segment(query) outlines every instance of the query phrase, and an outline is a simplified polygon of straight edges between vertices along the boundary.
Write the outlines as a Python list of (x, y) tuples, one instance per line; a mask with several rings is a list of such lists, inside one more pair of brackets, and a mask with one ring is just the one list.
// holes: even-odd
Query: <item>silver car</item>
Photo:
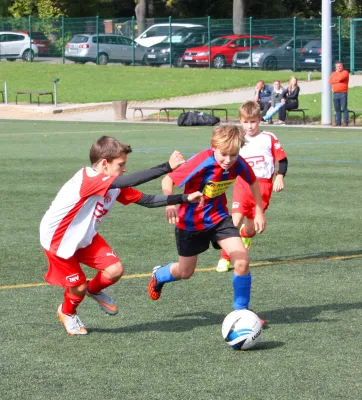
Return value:
[(17, 59), (21, 59), (24, 61), (30, 61), (36, 56), (38, 56), (38, 48), (28, 34), (22, 33), (12, 32), (0, 32), (0, 58), (5, 58), (9, 61), (14, 61)]
[[(98, 63), (105, 66), (108, 62), (121, 62), (127, 64), (133, 63), (133, 45), (134, 47), (134, 59), (136, 63), (144, 63), (145, 59), (145, 52), (147, 48), (140, 45), (129, 38), (121, 35), (111, 34), (101, 34), (97, 35), (85, 34), (77, 34), (66, 44), (65, 53), (65, 58), (68, 60), (83, 64), (89, 61), (93, 62), (97, 62), (97, 48), (98, 50)], [(97, 38), (99, 38), (99, 42), (97, 45)]]
[(275, 70), (282, 69), (293, 69), (293, 57), (295, 57), (296, 64), (296, 68), (299, 68), (299, 63), (300, 51), (308, 42), (311, 38), (301, 37), (296, 37), (295, 42), (295, 50), (294, 47), (294, 38), (276, 37), (270, 43), (270, 45), (260, 47), (252, 50), (252, 58), (250, 63), (250, 51), (236, 52), (233, 58), (232, 67), (235, 68), (250, 68), (251, 63), (253, 69)]

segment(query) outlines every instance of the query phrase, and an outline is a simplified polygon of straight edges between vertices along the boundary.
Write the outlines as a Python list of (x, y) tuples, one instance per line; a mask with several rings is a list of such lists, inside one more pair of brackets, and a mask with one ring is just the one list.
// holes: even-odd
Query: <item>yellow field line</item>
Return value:
[[(303, 259), (295, 259), (272, 261), (268, 261), (253, 263), (249, 266), (254, 268), (273, 265), (277, 265), (299, 263), (315, 262), (331, 260), (333, 261), (338, 260), (343, 260), (361, 258), (362, 254), (356, 254), (352, 255), (341, 256), (319, 257), (314, 257)], [(12, 285), (0, 286), (0, 290), (13, 289), (18, 289), (32, 287), (37, 287), (49, 285), (45, 282), (41, 283), (32, 283)], [(131, 279), (149, 277), (153, 274), (149, 273), (146, 273), (144, 274), (138, 274), (126, 275), (121, 278), (123, 279)], [(196, 268), (196, 272), (206, 272), (215, 270), (215, 266), (211, 267), (203, 268)]]

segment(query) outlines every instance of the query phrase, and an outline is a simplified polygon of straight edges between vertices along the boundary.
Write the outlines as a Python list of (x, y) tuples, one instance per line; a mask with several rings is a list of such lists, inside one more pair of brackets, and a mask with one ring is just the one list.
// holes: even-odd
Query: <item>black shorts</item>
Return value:
[(214, 226), (200, 231), (190, 231), (182, 230), (176, 227), (175, 231), (177, 248), (179, 256), (189, 257), (197, 255), (205, 251), (209, 248), (210, 242), (215, 249), (221, 249), (217, 242), (220, 240), (232, 237), (240, 237), (237, 227), (234, 226), (231, 216), (227, 217)]

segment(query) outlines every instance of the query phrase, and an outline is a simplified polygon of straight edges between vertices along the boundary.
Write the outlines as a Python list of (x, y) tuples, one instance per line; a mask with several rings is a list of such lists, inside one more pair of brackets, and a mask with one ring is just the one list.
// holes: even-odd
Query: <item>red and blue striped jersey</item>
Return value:
[(247, 162), (240, 155), (237, 160), (228, 170), (225, 170), (215, 161), (214, 152), (211, 148), (200, 152), (191, 158), (184, 164), (168, 175), (177, 187), (184, 187), (184, 193), (188, 194), (198, 191), (202, 192), (205, 197), (204, 207), (199, 207), (197, 203), (185, 203), (180, 205), (178, 211), (179, 221), (177, 225), (179, 229), (190, 231), (199, 231), (214, 226), (229, 215), (227, 205), (226, 191), (234, 182), (239, 175), (244, 180), (251, 185), (256, 179), (254, 172)]

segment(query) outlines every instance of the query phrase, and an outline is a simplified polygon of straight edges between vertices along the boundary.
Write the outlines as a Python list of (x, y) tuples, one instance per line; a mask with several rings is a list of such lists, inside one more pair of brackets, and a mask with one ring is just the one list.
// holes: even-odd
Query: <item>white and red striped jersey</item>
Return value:
[(91, 167), (86, 167), (77, 172), (60, 190), (42, 220), (40, 226), (40, 240), (42, 247), (54, 254), (62, 258), (67, 259), (74, 255), (77, 249), (86, 247), (91, 243), (103, 218), (117, 201), (125, 205), (136, 202), (142, 197), (142, 193), (132, 188), (108, 189), (116, 177), (101, 174), (95, 171)]
[(257, 136), (245, 136), (246, 141), (245, 145), (240, 150), (240, 154), (248, 163), (252, 168), (257, 178), (268, 179), (272, 179), (274, 175), (276, 161), (279, 161), (287, 157), (277, 137), (271, 132), (262, 131)]

